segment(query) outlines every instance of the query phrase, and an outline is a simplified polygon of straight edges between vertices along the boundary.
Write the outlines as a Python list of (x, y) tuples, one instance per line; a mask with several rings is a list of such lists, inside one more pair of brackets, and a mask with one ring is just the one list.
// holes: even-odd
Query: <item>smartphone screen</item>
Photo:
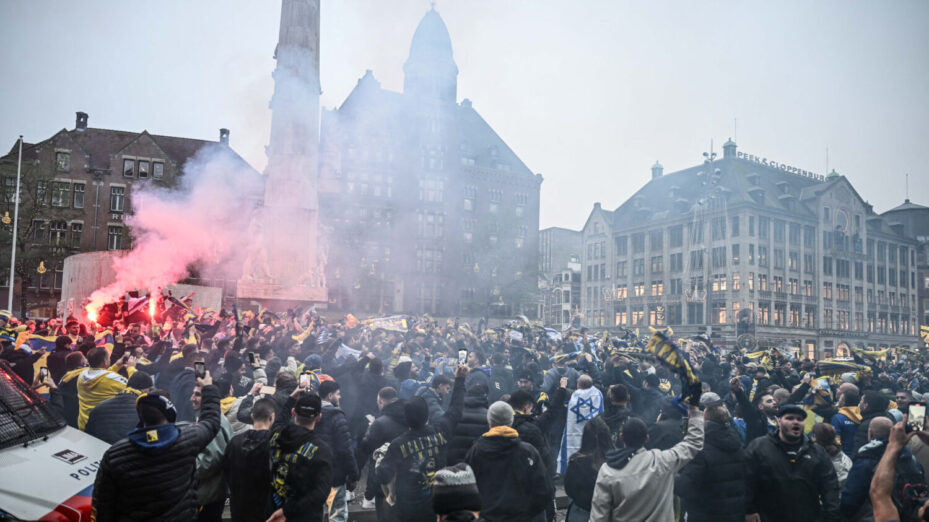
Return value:
[(201, 362), (195, 362), (194, 365), (195, 373), (198, 378), (204, 378), (206, 372), (205, 367), (205, 363)]
[(913, 402), (908, 405), (908, 410), (907, 427), (914, 431), (919, 431), (923, 429), (926, 411), (926, 403), (922, 402)]
[(250, 364), (254, 365), (256, 360), (255, 355), (255, 353), (250, 351), (249, 353), (248, 351), (248, 359)]
[(39, 373), (39, 377), (41, 381), (44, 381), (48, 376), (48, 371), (47, 367), (41, 367)]
[(302, 374), (300, 377), (299, 383), (300, 387), (304, 388), (308, 388), (309, 387), (311, 382), (310, 375), (308, 374)]
[(466, 362), (468, 351), (464, 349), (460, 349), (458, 352), (458, 363), (463, 366)]

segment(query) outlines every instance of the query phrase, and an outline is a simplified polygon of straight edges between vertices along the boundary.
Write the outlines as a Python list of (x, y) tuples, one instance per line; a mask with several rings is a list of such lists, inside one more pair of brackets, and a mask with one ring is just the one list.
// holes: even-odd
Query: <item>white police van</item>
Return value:
[(59, 522), (82, 522), (91, 520), (91, 496), (97, 469), (108, 444), (67, 425), (64, 419), (10, 369), (6, 361), (0, 361), (0, 520), (37, 520)]

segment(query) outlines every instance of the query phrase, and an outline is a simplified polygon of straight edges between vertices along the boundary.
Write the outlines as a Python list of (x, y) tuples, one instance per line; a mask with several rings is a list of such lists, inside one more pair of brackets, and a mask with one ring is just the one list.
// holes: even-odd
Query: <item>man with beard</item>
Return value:
[(804, 422), (807, 413), (801, 406), (786, 403), (779, 408), (777, 416), (777, 431), (751, 441), (746, 449), (746, 454), (749, 464), (749, 477), (747, 497), (746, 522), (791, 521), (800, 522), (839, 521), (839, 491), (837, 478), (831, 459), (822, 448), (803, 437)]
[(739, 411), (746, 425), (746, 443), (775, 431), (777, 427), (777, 422), (775, 418), (778, 408), (777, 404), (772, 394), (764, 392), (757, 393), (754, 401), (750, 401), (746, 395), (739, 380), (735, 378), (730, 381), (731, 390), (738, 403)]

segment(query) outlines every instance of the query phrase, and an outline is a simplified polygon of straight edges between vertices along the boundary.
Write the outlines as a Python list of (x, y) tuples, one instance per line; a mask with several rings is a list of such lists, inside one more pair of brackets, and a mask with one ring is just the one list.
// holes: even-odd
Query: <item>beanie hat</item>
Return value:
[(480, 511), (482, 507), (481, 498), (472, 469), (466, 463), (460, 463), (453, 466), (443, 468), (435, 472), (433, 486), (433, 511), (439, 515), (445, 515), (460, 511)]
[(136, 390), (141, 390), (153, 387), (154, 383), (152, 377), (145, 372), (141, 371), (136, 371), (128, 378), (127, 386)]
[(4, 320), (8, 322), (9, 322), (12, 316), (11, 312), (8, 310), (0, 310), (0, 320)]
[(415, 396), (404, 403), (404, 414), (408, 427), (412, 429), (420, 429), (428, 422), (428, 407), (424, 399), (419, 396)]
[(490, 428), (500, 426), (511, 426), (513, 422), (514, 412), (513, 408), (508, 403), (501, 401), (497, 401), (490, 405), (487, 411), (487, 420)]
[(312, 354), (308, 356), (305, 362), (306, 369), (317, 370), (321, 369), (322, 363), (322, 357), (318, 354)]

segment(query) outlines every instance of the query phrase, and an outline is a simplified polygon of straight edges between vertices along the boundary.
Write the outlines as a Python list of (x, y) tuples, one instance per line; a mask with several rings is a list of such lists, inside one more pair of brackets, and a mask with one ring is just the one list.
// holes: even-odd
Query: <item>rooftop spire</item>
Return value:
[(442, 102), (449, 102), (453, 103), (457, 101), (457, 80), (458, 68), (454, 61), (450, 36), (443, 20), (436, 10), (433, 3), (432, 8), (426, 13), (416, 29), (411, 44), (409, 57), (404, 66), (404, 93), (410, 95)]

